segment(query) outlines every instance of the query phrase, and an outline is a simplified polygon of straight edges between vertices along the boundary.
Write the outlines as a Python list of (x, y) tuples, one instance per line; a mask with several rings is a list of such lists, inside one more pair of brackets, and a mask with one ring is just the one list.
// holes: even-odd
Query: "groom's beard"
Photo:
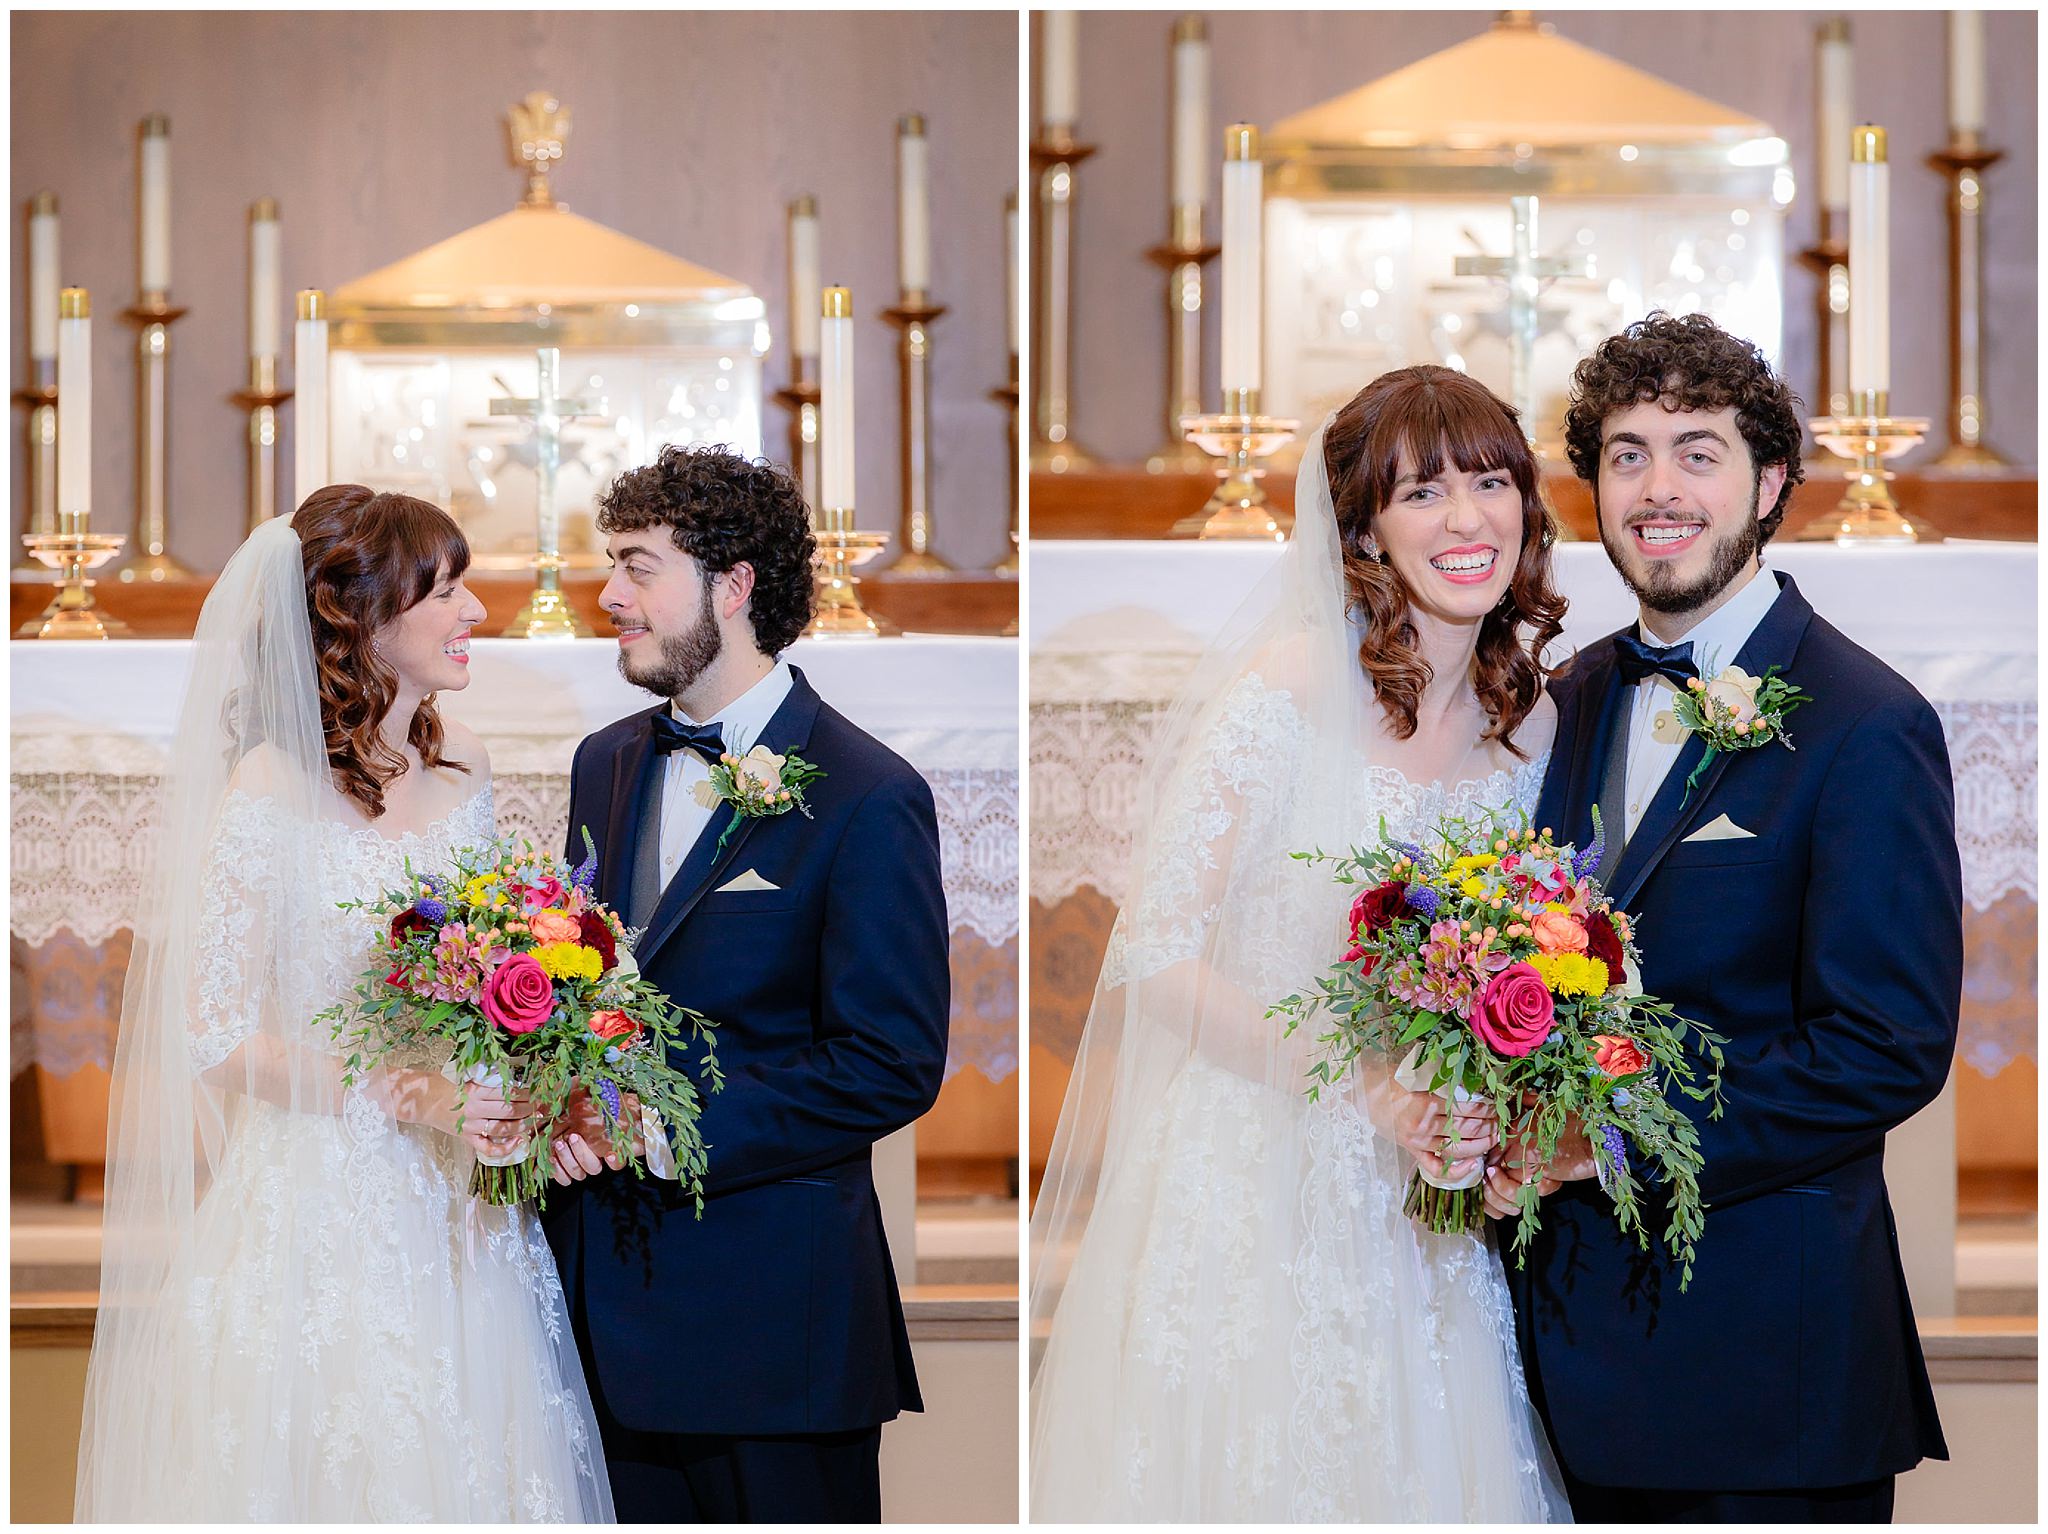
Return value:
[(656, 636), (660, 656), (647, 671), (635, 672), (631, 657), (623, 652), (618, 659), (622, 675), (629, 683), (672, 700), (690, 689), (722, 652), (722, 636), (713, 614), (713, 594), (709, 582), (705, 583), (697, 622), (680, 634)]
[(1618, 536), (1611, 533), (1596, 504), (1596, 518), (1603, 546), (1618, 574), (1645, 609), (1662, 615), (1681, 616), (1695, 611), (1715, 600), (1760, 552), (1763, 540), (1757, 517), (1760, 495), (1760, 480), (1752, 487), (1752, 499), (1747, 518), (1740, 527), (1720, 536), (1711, 548), (1707, 569), (1688, 581), (1668, 561), (1652, 562), (1639, 572), (1633, 565), (1635, 554), (1625, 527)]

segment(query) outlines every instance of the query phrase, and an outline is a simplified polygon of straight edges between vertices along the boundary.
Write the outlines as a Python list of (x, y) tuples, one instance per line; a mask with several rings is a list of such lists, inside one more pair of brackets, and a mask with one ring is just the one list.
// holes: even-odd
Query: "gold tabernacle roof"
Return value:
[(1616, 143), (1643, 145), (1737, 143), (1770, 137), (1769, 125), (1561, 37), (1526, 11), (1509, 11), (1484, 33), (1278, 123), (1267, 134), (1269, 150), (1420, 149), (1481, 150), (1526, 145), (1536, 149)]
[(340, 287), (332, 296), (336, 311), (447, 310), (523, 310), (631, 303), (704, 304), (748, 297), (751, 290), (741, 281), (693, 264), (556, 205), (521, 206)]

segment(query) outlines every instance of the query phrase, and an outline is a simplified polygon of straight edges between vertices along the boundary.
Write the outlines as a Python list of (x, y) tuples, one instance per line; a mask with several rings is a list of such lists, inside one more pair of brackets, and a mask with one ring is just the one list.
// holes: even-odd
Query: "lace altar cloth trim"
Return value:
[[(130, 737), (99, 735), (71, 738), (15, 735), (11, 768), (11, 933), (33, 947), (65, 927), (95, 945), (133, 923), (157, 824), (162, 753)], [(950, 929), (972, 932), (996, 948), (1015, 939), (1019, 931), (1019, 792), (1015, 768), (974, 766), (924, 769), (937, 806)], [(567, 816), (568, 766), (576, 741), (560, 737), (487, 738), (492, 757), (499, 829), (553, 848), (561, 845)]]
[[(1057, 902), (1085, 884), (1121, 903), (1131, 855), (1136, 797), (1151, 739), (1166, 707), (1154, 701), (1050, 702), (1034, 697), (1030, 735), (1031, 893), (1039, 902)], [(1971, 908), (1981, 912), (2012, 891), (2037, 899), (2038, 707), (2032, 702), (1948, 702), (1935, 705), (1945, 729), (1956, 786), (1958, 834), (1965, 898)]]

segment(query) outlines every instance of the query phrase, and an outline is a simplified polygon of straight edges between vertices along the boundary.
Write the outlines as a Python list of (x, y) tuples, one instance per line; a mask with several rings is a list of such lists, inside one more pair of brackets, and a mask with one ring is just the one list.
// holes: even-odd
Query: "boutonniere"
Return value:
[(1801, 689), (1778, 675), (1780, 668), (1772, 665), (1760, 678), (1732, 665), (1708, 678), (1690, 678), (1670, 710), (1659, 713), (1653, 721), (1653, 735), (1662, 743), (1677, 744), (1690, 735), (1699, 735), (1706, 744), (1705, 754), (1685, 782), (1687, 798), (1719, 753), (1751, 749), (1777, 741), (1794, 750), (1784, 723), (1785, 715), (1809, 699)]
[(758, 744), (743, 757), (727, 753), (709, 767), (709, 777), (695, 786), (692, 794), (702, 807), (715, 810), (721, 803), (731, 806), (736, 813), (720, 837), (713, 854), (720, 853), (743, 819), (773, 817), (795, 810), (810, 818), (812, 814), (805, 800), (804, 786), (826, 775), (823, 770), (794, 753), (778, 754)]

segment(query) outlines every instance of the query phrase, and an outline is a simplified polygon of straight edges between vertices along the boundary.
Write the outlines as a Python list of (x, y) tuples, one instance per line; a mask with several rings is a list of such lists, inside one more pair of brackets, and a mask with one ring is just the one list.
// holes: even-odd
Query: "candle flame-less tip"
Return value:
[(1835, 16), (1830, 18), (1820, 27), (1819, 40), (1824, 43), (1848, 43), (1851, 36), (1849, 19), (1844, 16)]
[(153, 113), (143, 119), (140, 125), (140, 135), (145, 138), (158, 137), (168, 137), (170, 130), (168, 115), (160, 113)]
[(90, 300), (88, 290), (80, 286), (62, 289), (59, 298), (59, 318), (64, 319), (85, 319), (90, 317)]
[(1864, 124), (1854, 128), (1851, 137), (1851, 161), (1855, 164), (1867, 164), (1886, 163), (1888, 156), (1886, 129), (1880, 126)]
[(792, 216), (816, 218), (818, 211), (816, 195), (805, 193), (793, 199), (789, 206), (789, 211)]
[(848, 319), (852, 318), (850, 291), (847, 287), (833, 286), (823, 288), (821, 294), (822, 317), (829, 319)]
[(898, 124), (899, 136), (923, 137), (927, 130), (926, 120), (922, 112), (912, 112), (901, 117)]
[(1180, 17), (1175, 23), (1172, 34), (1172, 39), (1175, 44), (1192, 41), (1205, 41), (1207, 37), (1206, 25), (1203, 17), (1197, 14), (1190, 14)]
[(1259, 130), (1255, 125), (1246, 123), (1233, 123), (1225, 131), (1225, 160), (1230, 161), (1249, 161), (1259, 159)]
[(55, 193), (46, 190), (35, 193), (31, 200), (30, 211), (32, 216), (55, 216), (58, 211), (58, 200)]
[(251, 223), (266, 222), (276, 222), (279, 218), (279, 203), (274, 197), (264, 196), (256, 200), (250, 207), (249, 219)]
[(298, 291), (296, 301), (296, 316), (301, 321), (322, 320), (327, 319), (327, 299), (323, 290), (307, 289)]

